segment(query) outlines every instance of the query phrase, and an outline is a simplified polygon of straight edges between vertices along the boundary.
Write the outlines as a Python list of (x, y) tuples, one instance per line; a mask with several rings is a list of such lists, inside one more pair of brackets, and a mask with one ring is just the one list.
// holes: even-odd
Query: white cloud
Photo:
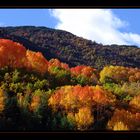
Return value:
[(140, 45), (140, 35), (134, 33), (120, 32), (119, 28), (125, 28), (129, 23), (118, 18), (111, 10), (107, 9), (52, 9), (54, 10), (50, 10), (51, 15), (58, 19), (58, 23), (55, 28), (68, 31), (76, 35), (95, 41), (99, 43), (108, 44), (119, 44), (136, 45)]

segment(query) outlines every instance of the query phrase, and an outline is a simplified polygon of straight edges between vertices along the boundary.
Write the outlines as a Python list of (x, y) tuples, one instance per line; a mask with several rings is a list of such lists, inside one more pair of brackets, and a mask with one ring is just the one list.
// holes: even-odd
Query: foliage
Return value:
[(54, 92), (54, 93), (49, 100), (49, 105), (51, 105), (54, 109), (62, 106), (63, 107), (67, 110), (69, 110), (85, 106), (89, 106), (90, 107), (97, 103), (98, 104), (102, 104), (104, 105), (113, 103), (115, 101), (115, 97), (109, 92), (105, 90), (101, 87), (97, 86), (96, 87), (92, 86), (88, 86), (82, 87), (79, 85), (75, 85), (77, 86), (64, 86)]
[(105, 67), (104, 67), (102, 71), (100, 73), (100, 80), (102, 83), (111, 82), (117, 83), (132, 82), (136, 82), (140, 81), (140, 69), (136, 68), (132, 68), (120, 66), (107, 66)]
[(0, 113), (2, 113), (5, 107), (5, 104), (6, 96), (3, 90), (0, 88)]
[(134, 97), (129, 103), (129, 105), (137, 109), (139, 109), (140, 107), (140, 95), (138, 95), (134, 96)]
[(120, 110), (116, 109), (111, 119), (108, 123), (108, 128), (114, 130), (139, 130), (140, 124), (140, 113), (132, 113), (123, 109)]
[(122, 91), (121, 85), (120, 85), (113, 83), (105, 83), (104, 86), (104, 88), (113, 93), (121, 100), (125, 98), (127, 95), (127, 94), (123, 89)]
[(97, 72), (96, 69), (93, 68), (89, 66), (78, 66), (71, 68), (71, 73), (73, 82), (76, 83), (80, 84), (81, 85), (91, 85), (89, 84), (93, 85), (96, 85), (98, 82)]
[(48, 68), (48, 62), (44, 57), (42, 54), (43, 53), (37, 52), (38, 53), (27, 50), (26, 53), (27, 61), (28, 59), (27, 69), (36, 71), (42, 73), (40, 74), (45, 74), (47, 72)]
[(88, 86), (82, 87), (79, 85), (75, 85), (77, 86), (64, 86), (57, 89), (56, 90), (49, 99), (48, 101), (49, 105), (53, 110), (55, 112), (61, 112), (61, 111), (66, 113), (69, 122), (74, 125), (76, 130), (87, 130), (91, 124), (92, 125), (94, 122), (94, 111), (99, 109), (98, 108), (99, 106), (103, 107), (111, 105), (115, 102), (115, 97), (109, 92), (105, 90), (101, 87), (97, 86), (96, 87), (92, 86)]
[(26, 50), (24, 46), (16, 42), (11, 41), (13, 40), (4, 39), (0, 39), (0, 68), (5, 67), (3, 66), (7, 66), (15, 68), (21, 68), (25, 66), (27, 61), (26, 58)]
[(62, 63), (57, 59), (51, 59), (48, 64), (48, 71), (51, 76), (52, 76), (53, 81), (52, 85), (53, 83), (54, 87), (60, 86), (68, 84), (70, 84), (70, 79), (71, 77), (69, 67), (67, 64), (63, 63)]
[(78, 126), (78, 129), (82, 130), (83, 129), (87, 129), (89, 125), (90, 127), (91, 123), (92, 125), (94, 121), (94, 117), (91, 112), (91, 109), (87, 107), (82, 107), (84, 108), (80, 108), (78, 113), (75, 114), (75, 120)]
[[(140, 69), (136, 68), (120, 66), (106, 66), (100, 71), (90, 66), (82, 65), (72, 67), (56, 58), (50, 59), (49, 61), (44, 57), (45, 55), (38, 51), (34, 52), (30, 50), (26, 50), (22, 44), (6, 39), (0, 39), (0, 125), (0, 130), (19, 130), (23, 131), (30, 130), (73, 130), (75, 131), (107, 129), (115, 130), (140, 130), (140, 115), (139, 111), (140, 103)], [(104, 60), (100, 57), (95, 63), (98, 62), (99, 68)], [(57, 52), (56, 50), (56, 45), (54, 50), (59, 56), (61, 53), (58, 46)], [(76, 51), (80, 51), (81, 48), (76, 48), (75, 55), (79, 55), (79, 60), (82, 55), (76, 54)], [(70, 46), (66, 46), (63, 51), (67, 51)], [(79, 45), (79, 41), (83, 44), (80, 39), (75, 43)], [(104, 47), (104, 52), (108, 53), (105, 48)], [(71, 60), (71, 56), (70, 54), (68, 59)], [(86, 43), (92, 43), (91, 41)], [(94, 45), (98, 45), (95, 42)], [(63, 42), (62, 40), (58, 40)]]
[(22, 26), (18, 27), (1, 27), (0, 30), (0, 36), (4, 38), (8, 38), (20, 43), (24, 45), (28, 49), (38, 52), (42, 52), (44, 56), (48, 59), (57, 58), (62, 61), (69, 64), (72, 67), (79, 65), (87, 65), (92, 66), (98, 69), (102, 69), (104, 66), (109, 65), (114, 65), (132, 67), (140, 67), (140, 48), (136, 47), (137, 46), (119, 45), (114, 44), (112, 45), (106, 45), (100, 44), (94, 41), (88, 40), (77, 36), (65, 31), (53, 29), (45, 27), (25, 26)]

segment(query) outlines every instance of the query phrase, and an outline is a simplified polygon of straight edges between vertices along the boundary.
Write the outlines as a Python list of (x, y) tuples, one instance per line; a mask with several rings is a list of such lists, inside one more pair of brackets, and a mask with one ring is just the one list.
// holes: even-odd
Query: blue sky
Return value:
[(139, 29), (140, 21), (140, 9), (115, 9), (113, 10), (112, 10), (117, 16), (118, 17), (121, 19), (125, 20), (129, 23), (129, 27), (125, 28), (125, 30), (123, 29), (122, 31), (129, 31), (134, 32), (140, 34), (140, 27)]
[(54, 27), (57, 23), (57, 20), (51, 16), (50, 15), (48, 10), (46, 9), (0, 9), (0, 24), (7, 26), (12, 26), (29, 25), (41, 26), (45, 26), (49, 27), (54, 28)]
[(140, 9), (50, 9), (0, 9), (0, 26), (20, 26), (27, 25), (44, 26), (52, 28), (60, 29), (68, 31), (76, 35), (104, 44), (121, 44), (136, 45), (140, 46), (140, 13)]

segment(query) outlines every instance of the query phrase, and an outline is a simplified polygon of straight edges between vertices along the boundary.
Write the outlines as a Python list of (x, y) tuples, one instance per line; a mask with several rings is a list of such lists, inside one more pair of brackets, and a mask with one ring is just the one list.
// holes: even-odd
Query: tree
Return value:
[(11, 41), (13, 40), (4, 39), (0, 39), (0, 66), (1, 68), (5, 66), (7, 66), (15, 68), (21, 68), (25, 66), (27, 61), (26, 56), (26, 50), (24, 46), (16, 42)]
[(97, 74), (96, 69), (92, 68), (93, 67), (87, 66), (82, 65), (80, 66), (73, 67), (71, 68), (71, 72), (72, 82), (73, 82), (77, 84), (77, 83), (83, 85), (94, 85), (98, 83), (98, 78)]
[(47, 72), (48, 68), (48, 62), (40, 52), (34, 52), (27, 50), (26, 55), (28, 62), (27, 68), (30, 70), (32, 70), (38, 72), (42, 74), (45, 74)]

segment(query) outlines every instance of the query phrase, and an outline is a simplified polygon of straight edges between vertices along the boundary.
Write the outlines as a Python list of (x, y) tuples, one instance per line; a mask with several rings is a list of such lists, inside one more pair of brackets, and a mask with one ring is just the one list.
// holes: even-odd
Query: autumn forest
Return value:
[(69, 65), (56, 57), (47, 59), (47, 57), (40, 51), (34, 51), (27, 48), (24, 43), (18, 42), (13, 39), (7, 39), (10, 37), (1, 37), (0, 40), (0, 131), (50, 131), (98, 131), (102, 130), (106, 131), (131, 130), (140, 130), (140, 68), (132, 66), (114, 65), (110, 64), (101, 66), (82, 65)]

